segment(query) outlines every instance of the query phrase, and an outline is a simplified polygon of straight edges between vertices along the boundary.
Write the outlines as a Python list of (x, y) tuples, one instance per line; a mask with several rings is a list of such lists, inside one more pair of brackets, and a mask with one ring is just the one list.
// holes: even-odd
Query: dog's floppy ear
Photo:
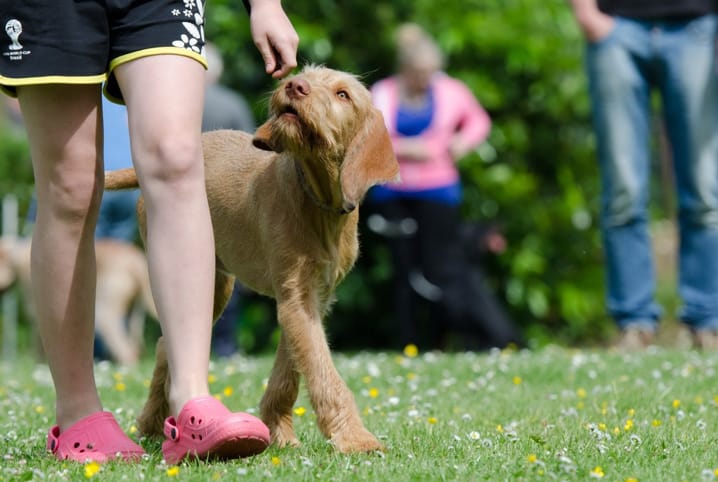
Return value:
[(272, 116), (264, 123), (258, 127), (254, 134), (252, 143), (256, 148), (267, 151), (281, 152), (281, 151), (273, 140), (272, 135), (273, 130), (272, 125), (276, 117)]
[(341, 184), (344, 208), (347, 212), (353, 210), (372, 186), (397, 179), (399, 168), (387, 130), (381, 112), (373, 107), (371, 114), (363, 127), (350, 143), (347, 149), (341, 172)]

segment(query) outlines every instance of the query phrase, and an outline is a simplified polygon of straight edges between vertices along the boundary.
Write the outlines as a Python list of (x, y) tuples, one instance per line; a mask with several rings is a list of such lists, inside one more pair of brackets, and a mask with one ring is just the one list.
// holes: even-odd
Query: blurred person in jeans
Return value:
[(472, 268), (462, 241), (460, 204), (462, 199), (460, 175), (455, 163), (487, 138), (491, 125), (490, 117), (466, 85), (442, 71), (443, 55), (433, 39), (415, 23), (399, 26), (397, 33), (398, 73), (379, 81), (372, 87), (373, 102), (383, 114), (400, 167), (401, 182), (374, 187), (368, 201), (388, 223), (401, 227), (414, 226), (408, 232), (388, 238), (393, 262), (395, 289), (395, 310), (400, 326), (400, 341), (404, 344), (417, 344), (419, 338), (415, 300), (418, 295), (429, 301), (433, 314), (432, 348), (441, 348), (445, 334), (453, 330), (479, 339), (467, 348), (503, 347), (510, 343), (521, 343), (518, 331), (486, 284), (480, 271)]
[(679, 242), (679, 291), (682, 301), (680, 320), (691, 330), (696, 347), (718, 348), (718, 84), (716, 76), (716, 33), (718, 24), (714, 0), (570, 0), (576, 19), (586, 38), (586, 61), (602, 184), (601, 221), (607, 272), (607, 306), (622, 332), (619, 348), (640, 349), (654, 342), (661, 310), (655, 299), (655, 278), (648, 224), (649, 185), (651, 160), (650, 127), (651, 94), (657, 90), (661, 95), (665, 124), (670, 143), (677, 191)]

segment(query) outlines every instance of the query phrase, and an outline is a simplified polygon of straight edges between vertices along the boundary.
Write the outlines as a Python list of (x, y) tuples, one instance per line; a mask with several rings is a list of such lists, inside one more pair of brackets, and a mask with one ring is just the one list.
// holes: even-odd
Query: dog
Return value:
[[(358, 205), (371, 186), (398, 179), (398, 166), (381, 112), (372, 106), (370, 93), (356, 76), (312, 64), (293, 76), (283, 80), (269, 98), (269, 119), (259, 127), (253, 136), (239, 131), (216, 131), (203, 134), (206, 183), (216, 246), (216, 270), (213, 314), (215, 321), (228, 301), (235, 278), (252, 290), (275, 299), (281, 334), (269, 382), (260, 404), (261, 419), (269, 426), (272, 442), (279, 447), (299, 445), (292, 423), (292, 409), (298, 395), (300, 375), (304, 376), (309, 396), (317, 417), (317, 426), (341, 453), (380, 451), (384, 447), (363, 425), (352, 394), (334, 367), (322, 322), (333, 301), (333, 291), (353, 266), (358, 254)], [(137, 421), (142, 433), (160, 435), (168, 409), (167, 395), (170, 382), (163, 339), (159, 339), (149, 396)], [(105, 189), (125, 189), (139, 186), (134, 169), (109, 172), (105, 179)], [(141, 198), (137, 205), (141, 234), (146, 237), (144, 202)]]
[[(146, 258), (143, 251), (135, 245), (121, 241), (109, 239), (97, 239), (95, 245), (97, 264), (97, 271), (95, 331), (98, 337), (106, 347), (111, 359), (122, 365), (133, 365), (138, 362), (144, 346), (144, 326), (146, 313), (156, 319), (157, 315), (151, 292)], [(29, 238), (5, 237), (0, 238), (0, 293), (4, 291), (17, 282), (24, 302), (25, 311), (32, 320), (36, 317), (31, 300), (30, 263), (31, 242)], [(40, 341), (36, 339), (36, 352), (42, 353)]]

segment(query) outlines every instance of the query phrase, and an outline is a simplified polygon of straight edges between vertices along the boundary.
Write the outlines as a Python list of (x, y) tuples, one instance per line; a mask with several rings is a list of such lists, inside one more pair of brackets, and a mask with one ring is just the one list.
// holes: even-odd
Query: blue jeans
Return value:
[(608, 37), (588, 45), (586, 58), (602, 183), (601, 224), (607, 267), (607, 301), (610, 314), (622, 328), (635, 322), (655, 326), (662, 312), (655, 300), (655, 278), (648, 226), (649, 181), (651, 164), (650, 123), (651, 94), (655, 90), (660, 94), (671, 148), (677, 193), (680, 248), (678, 289), (682, 302), (680, 320), (697, 329), (718, 328), (718, 84), (715, 47), (718, 16), (708, 15), (694, 19), (671, 22), (617, 18), (615, 27)]

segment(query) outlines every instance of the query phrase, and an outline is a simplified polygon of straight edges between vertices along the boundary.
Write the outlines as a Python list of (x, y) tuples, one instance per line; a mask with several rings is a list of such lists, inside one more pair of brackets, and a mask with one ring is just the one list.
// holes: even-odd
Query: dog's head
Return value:
[(397, 179), (398, 165), (381, 112), (372, 105), (371, 95), (366, 87), (353, 75), (323, 67), (307, 66), (300, 73), (282, 81), (271, 97), (269, 107), (270, 118), (255, 132), (253, 143), (258, 148), (280, 152), (289, 152), (299, 159), (320, 159), (324, 162), (338, 163), (343, 207), (345, 211), (351, 211), (356, 207), (371, 186)]

